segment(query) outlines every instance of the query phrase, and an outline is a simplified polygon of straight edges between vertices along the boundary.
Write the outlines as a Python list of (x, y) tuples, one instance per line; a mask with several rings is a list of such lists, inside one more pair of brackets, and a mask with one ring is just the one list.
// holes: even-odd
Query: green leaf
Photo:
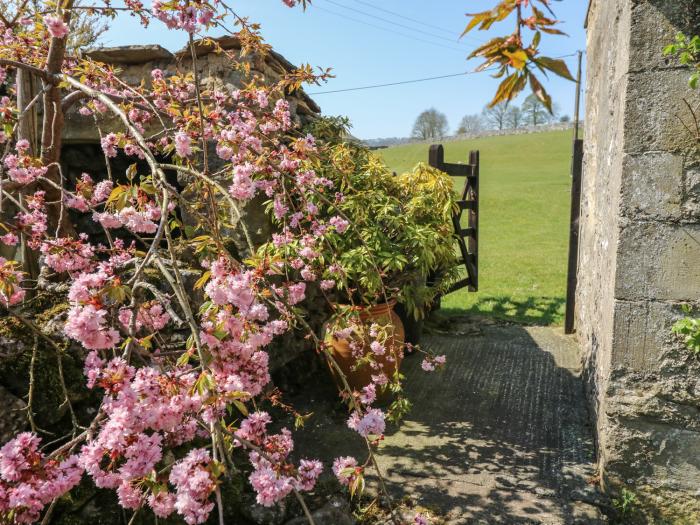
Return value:
[(245, 404), (238, 400), (234, 399), (233, 403), (238, 410), (246, 417), (250, 414), (249, 413)]

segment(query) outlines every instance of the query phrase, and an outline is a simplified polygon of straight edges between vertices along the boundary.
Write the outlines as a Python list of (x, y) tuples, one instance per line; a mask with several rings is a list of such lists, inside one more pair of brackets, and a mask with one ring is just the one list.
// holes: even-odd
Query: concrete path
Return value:
[[(594, 447), (579, 369), (578, 351), (574, 342), (556, 329), (493, 325), (484, 328), (480, 335), (428, 337), (423, 345), (447, 356), (447, 365), (443, 371), (428, 374), (420, 370), (420, 356), (408, 356), (402, 369), (406, 377), (406, 391), (414, 406), (399, 429), (389, 430), (381, 446), (380, 465), (386, 473), (389, 489), (398, 498), (409, 496), (446, 517), (447, 524), (468, 524), (523, 523), (557, 525), (602, 523), (598, 508), (588, 504), (599, 499), (590, 481), (596, 476), (593, 461)], [(343, 450), (363, 458), (355, 442), (342, 427), (344, 415), (319, 412), (315, 403), (316, 414), (305, 431), (304, 449), (313, 444), (322, 458)]]
[(436, 374), (426, 374), (420, 370), (420, 359), (407, 359), (405, 370), (407, 395), (415, 404), (401, 428), (387, 437), (382, 447), (381, 462), (397, 495), (420, 494), (422, 503), (435, 507), (445, 514), (449, 523), (542, 523), (547, 524), (596, 523), (597, 510), (579, 500), (595, 501), (596, 495), (589, 481), (595, 476), (593, 439), (586, 408), (583, 386), (578, 371), (580, 361), (576, 344), (557, 330), (539, 327), (490, 326), (479, 337), (429, 337), (426, 346), (447, 356), (448, 367)]

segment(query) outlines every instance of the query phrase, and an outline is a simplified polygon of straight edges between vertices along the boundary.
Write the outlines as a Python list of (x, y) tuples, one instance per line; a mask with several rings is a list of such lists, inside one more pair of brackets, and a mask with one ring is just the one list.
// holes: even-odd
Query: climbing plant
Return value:
[[(675, 57), (680, 65), (688, 67), (691, 73), (687, 84), (693, 89), (698, 89), (700, 85), (700, 36), (697, 35), (690, 37), (681, 32), (675, 36), (675, 41), (664, 48), (663, 55), (671, 57)], [(690, 306), (684, 304), (683, 309), (685, 317), (677, 321), (672, 328), (673, 333), (680, 337), (689, 350), (698, 355), (700, 354), (700, 318), (695, 317)], [(684, 99), (687, 108), (691, 115), (691, 124), (686, 123), (686, 120), (678, 116), (679, 119), (696, 143), (700, 144), (700, 127), (697, 116), (697, 111), (688, 100)]]
[(697, 89), (700, 85), (700, 36), (696, 35), (690, 38), (681, 32), (676, 35), (675, 41), (667, 46), (663, 51), (664, 55), (676, 57), (679, 63), (690, 68), (692, 72), (688, 81), (690, 88)]

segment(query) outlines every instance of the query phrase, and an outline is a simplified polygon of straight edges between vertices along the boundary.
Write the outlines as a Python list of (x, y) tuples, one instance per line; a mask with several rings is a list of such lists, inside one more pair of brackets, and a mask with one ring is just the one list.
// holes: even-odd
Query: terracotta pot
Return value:
[[(374, 356), (376, 362), (382, 366), (386, 375), (391, 379), (400, 367), (402, 361), (405, 336), (404, 327), (399, 317), (394, 311), (395, 301), (388, 302), (363, 309), (360, 313), (361, 320), (368, 326), (373, 323), (383, 326), (388, 326), (390, 335), (385, 344), (387, 352), (382, 356)], [(353, 390), (360, 391), (365, 386), (371, 383), (371, 375), (379, 373), (366, 364), (352, 370), (357, 360), (352, 354), (349, 341), (332, 338), (333, 324), (326, 324), (326, 340), (331, 346), (334, 358), (345, 375), (348, 383)], [(342, 390), (342, 382), (334, 368), (329, 364), (337, 386)], [(372, 341), (366, 340), (363, 345), (363, 356), (371, 352), (369, 345)], [(388, 356), (393, 356), (395, 360), (389, 361)]]

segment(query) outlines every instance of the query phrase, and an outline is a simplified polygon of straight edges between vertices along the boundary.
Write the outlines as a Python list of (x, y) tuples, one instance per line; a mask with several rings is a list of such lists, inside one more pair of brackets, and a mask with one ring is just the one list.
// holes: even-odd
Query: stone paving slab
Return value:
[[(496, 325), (485, 327), (481, 335), (461, 337), (431, 336), (423, 344), (438, 353), (446, 353), (448, 365), (441, 371), (429, 374), (420, 370), (420, 356), (408, 356), (402, 368), (407, 393), (414, 406), (399, 429), (389, 429), (381, 446), (380, 465), (386, 474), (389, 490), (396, 497), (410, 496), (445, 516), (448, 524), (524, 523), (557, 525), (602, 523), (598, 508), (586, 504), (600, 500), (590, 481), (595, 476), (593, 435), (587, 412), (583, 386), (579, 373), (578, 347), (558, 329)], [(362, 443), (347, 432), (344, 426), (345, 414), (335, 411), (325, 412), (311, 402), (317, 413), (302, 433), (300, 448), (330, 460), (333, 453), (362, 456)]]

